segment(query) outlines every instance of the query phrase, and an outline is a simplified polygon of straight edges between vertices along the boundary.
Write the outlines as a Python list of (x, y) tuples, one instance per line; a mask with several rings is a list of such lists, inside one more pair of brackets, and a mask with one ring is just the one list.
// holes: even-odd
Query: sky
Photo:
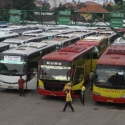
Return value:
[[(102, 3), (106, 1), (104, 0), (79, 0), (81, 2), (92, 1), (92, 2), (96, 2), (100, 4), (104, 4)], [(67, 0), (67, 2), (72, 2), (72, 0)], [(111, 0), (113, 3), (114, 1), (115, 0)], [(77, 0), (75, 0), (75, 1), (79, 1)], [(109, 1), (110, 1), (110, 0), (107, 0)]]

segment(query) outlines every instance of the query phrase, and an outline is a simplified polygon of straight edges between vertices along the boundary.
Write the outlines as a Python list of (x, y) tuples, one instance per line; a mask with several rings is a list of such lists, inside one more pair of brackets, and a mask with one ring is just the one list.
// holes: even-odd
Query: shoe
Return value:
[(62, 110), (62, 112), (65, 112), (65, 110)]
[(73, 109), (72, 112), (75, 112)]

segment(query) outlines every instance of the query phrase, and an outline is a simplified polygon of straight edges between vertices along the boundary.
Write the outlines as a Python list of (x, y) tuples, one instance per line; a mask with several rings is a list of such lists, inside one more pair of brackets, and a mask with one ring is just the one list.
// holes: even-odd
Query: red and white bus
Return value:
[(102, 102), (119, 103), (125, 103), (125, 46), (121, 44), (121, 45), (112, 44), (112, 45), (108, 47), (102, 55), (97, 62), (96, 71), (96, 78), (93, 85), (93, 100), (98, 102)]
[(87, 80), (88, 74), (90, 71), (92, 67), (92, 57), (94, 46), (90, 46), (81, 44), (79, 43), (75, 43), (59, 50), (46, 55), (42, 57), (41, 61), (39, 83), (38, 90), (39, 94), (49, 96), (65, 96), (65, 92), (64, 89), (67, 83), (71, 82), (72, 88), (72, 96), (75, 97), (79, 97), (80, 92), (82, 84), (84, 84)]

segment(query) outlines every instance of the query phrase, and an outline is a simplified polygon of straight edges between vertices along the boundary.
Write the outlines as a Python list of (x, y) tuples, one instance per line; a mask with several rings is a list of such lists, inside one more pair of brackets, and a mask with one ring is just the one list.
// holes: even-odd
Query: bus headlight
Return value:
[(39, 86), (40, 89), (44, 89), (44, 87), (43, 86)]
[(100, 95), (100, 93), (96, 92), (93, 91), (93, 94), (98, 95)]

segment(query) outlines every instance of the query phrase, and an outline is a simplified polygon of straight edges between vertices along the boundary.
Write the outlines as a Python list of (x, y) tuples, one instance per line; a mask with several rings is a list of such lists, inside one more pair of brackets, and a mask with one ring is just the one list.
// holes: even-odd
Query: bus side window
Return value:
[(67, 45), (69, 44), (65, 42), (63, 45), (63, 47), (69, 46)]
[(75, 73), (73, 81), (73, 85), (79, 84), (83, 79), (84, 77), (84, 68), (82, 67), (76, 67)]

